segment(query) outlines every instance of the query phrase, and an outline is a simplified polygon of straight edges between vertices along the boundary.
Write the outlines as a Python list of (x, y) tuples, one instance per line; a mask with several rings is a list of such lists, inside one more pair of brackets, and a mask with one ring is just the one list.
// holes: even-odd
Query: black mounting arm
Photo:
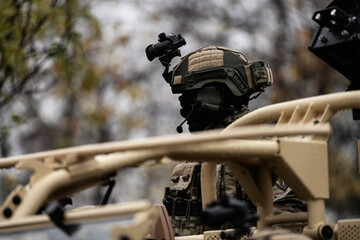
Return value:
[[(319, 24), (319, 27), (314, 34), (309, 46), (309, 50), (351, 81), (348, 90), (360, 90), (360, 6), (360, 0), (334, 0), (325, 9), (315, 12), (312, 19)], [(353, 116), (354, 120), (360, 120), (360, 109), (353, 109)]]
[(173, 58), (177, 56), (181, 56), (179, 48), (186, 44), (185, 39), (179, 34), (170, 34), (160, 33), (158, 36), (158, 43), (149, 45), (145, 50), (148, 60), (151, 61), (158, 57), (160, 62), (165, 68), (164, 72), (162, 75), (168, 84), (170, 83), (173, 71), (169, 72), (170, 63)]

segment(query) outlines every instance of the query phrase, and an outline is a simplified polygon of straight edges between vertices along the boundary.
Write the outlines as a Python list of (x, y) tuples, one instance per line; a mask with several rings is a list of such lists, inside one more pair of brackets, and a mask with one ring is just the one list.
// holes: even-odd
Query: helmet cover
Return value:
[(181, 93), (188, 91), (202, 88), (205, 85), (211, 83), (220, 83), (225, 84), (234, 95), (238, 97), (251, 94), (255, 92), (262, 91), (262, 88), (272, 84), (272, 75), (267, 63), (262, 61), (251, 63), (249, 63), (247, 59), (242, 53), (224, 47), (210, 46), (194, 51), (183, 57), (179, 64), (174, 67), (172, 81), (170, 84), (173, 93)]

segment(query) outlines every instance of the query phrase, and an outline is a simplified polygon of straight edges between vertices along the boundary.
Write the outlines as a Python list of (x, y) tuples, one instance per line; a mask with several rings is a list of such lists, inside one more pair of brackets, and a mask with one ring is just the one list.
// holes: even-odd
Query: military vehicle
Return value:
[[(325, 218), (325, 200), (329, 198), (328, 141), (331, 131), (329, 120), (337, 113), (343, 110), (353, 109), (353, 118), (359, 120), (360, 96), (359, 66), (360, 62), (360, 1), (334, 1), (325, 9), (315, 13), (313, 19), (320, 25), (309, 46), (310, 50), (345, 76), (351, 81), (349, 91), (301, 99), (267, 106), (254, 111), (238, 119), (222, 131), (213, 130), (191, 135), (179, 135), (148, 138), (142, 141), (128, 141), (94, 144), (36, 153), (0, 159), (0, 168), (14, 168), (34, 171), (29, 182), (25, 186), (19, 185), (10, 193), (0, 209), (0, 239), (179, 239), (294, 239), (351, 240), (360, 239), (360, 219), (340, 220), (336, 222), (327, 222)], [(66, 211), (64, 207), (69, 200), (70, 195), (96, 185), (111, 184), (116, 171), (126, 168), (163, 164), (169, 161), (197, 161), (203, 163), (201, 170), (201, 192), (203, 208), (208, 211), (204, 218), (210, 218), (221, 221), (223, 217), (233, 222), (233, 229), (205, 231), (199, 235), (175, 237), (165, 208), (162, 204), (152, 205), (148, 200), (99, 206), (86, 206)], [(249, 215), (241, 204), (234, 203), (231, 199), (216, 201), (215, 169), (218, 162), (223, 162), (227, 164), (257, 210), (256, 216)], [(274, 181), (274, 176), (282, 178), (307, 204), (307, 212), (274, 215), (272, 188)], [(185, 42), (178, 42), (171, 54), (177, 54), (176, 49)], [(247, 224), (255, 219), (256, 225)], [(356, 143), (360, 152), (360, 139)], [(170, 39), (166, 44), (173, 43)]]

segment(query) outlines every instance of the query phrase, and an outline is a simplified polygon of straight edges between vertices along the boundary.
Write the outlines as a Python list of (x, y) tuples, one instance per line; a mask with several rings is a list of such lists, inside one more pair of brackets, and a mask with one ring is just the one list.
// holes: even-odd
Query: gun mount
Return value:
[[(343, 1), (339, 0), (335, 0), (328, 6), (325, 9), (315, 12), (312, 19), (319, 24), (319, 27), (316, 31), (309, 45), (309, 50), (340, 73), (350, 80), (349, 90), (356, 90), (360, 89), (360, 67), (359, 69), (360, 61), (360, 1), (356, 0)], [(360, 120), (360, 109), (355, 109), (353, 113), (354, 120)]]

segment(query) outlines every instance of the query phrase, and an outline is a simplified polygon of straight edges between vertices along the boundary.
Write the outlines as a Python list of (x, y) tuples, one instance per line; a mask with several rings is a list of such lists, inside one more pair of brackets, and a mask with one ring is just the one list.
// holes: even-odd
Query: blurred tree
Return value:
[[(127, 117), (127, 110), (119, 108), (119, 104), (126, 108), (131, 105), (136, 111), (136, 105), (131, 102), (138, 98), (142, 98), (146, 93), (134, 80), (138, 75), (140, 80), (146, 78), (140, 74), (134, 74), (131, 79), (124, 77), (119, 70), (121, 64), (109, 62), (107, 58), (111, 59), (115, 47), (127, 45), (126, 37), (111, 46), (104, 46), (104, 41), (98, 20), (93, 17), (91, 5), (92, 1), (40, 1), (31, 0), (27, 1), (9, 1), (0, 2), (0, 27), (5, 30), (1, 31), (0, 54), (0, 83), (0, 112), (1, 126), (0, 130), (1, 152), (2, 157), (16, 153), (26, 153), (89, 143), (108, 141), (121, 138), (128, 138), (132, 129), (141, 128), (145, 126), (143, 115), (135, 114)], [(13, 189), (6, 179), (14, 179), (7, 172), (0, 176), (6, 191)], [(119, 128), (123, 135), (118, 138), (114, 129)], [(119, 94), (124, 101), (119, 100)]]
[[(83, 88), (88, 89), (97, 83), (96, 68), (91, 67), (91, 62), (86, 58), (84, 49), (93, 41), (100, 38), (101, 34), (98, 22), (92, 16), (87, 5), (76, 0), (63, 1), (21, 0), (5, 0), (0, 3), (0, 93), (1, 128), (0, 130), (1, 152), (5, 157), (9, 151), (6, 142), (10, 127), (23, 123), (30, 117), (36, 115), (34, 100), (34, 95), (48, 90), (58, 83), (69, 86), (73, 84), (75, 79), (80, 75), (89, 79), (87, 82), (83, 81)], [(25, 108), (21, 111), (17, 105), (19, 96), (23, 97), (23, 101)], [(83, 38), (87, 38), (87, 42), (83, 42)], [(87, 29), (85, 34), (83, 28)]]

